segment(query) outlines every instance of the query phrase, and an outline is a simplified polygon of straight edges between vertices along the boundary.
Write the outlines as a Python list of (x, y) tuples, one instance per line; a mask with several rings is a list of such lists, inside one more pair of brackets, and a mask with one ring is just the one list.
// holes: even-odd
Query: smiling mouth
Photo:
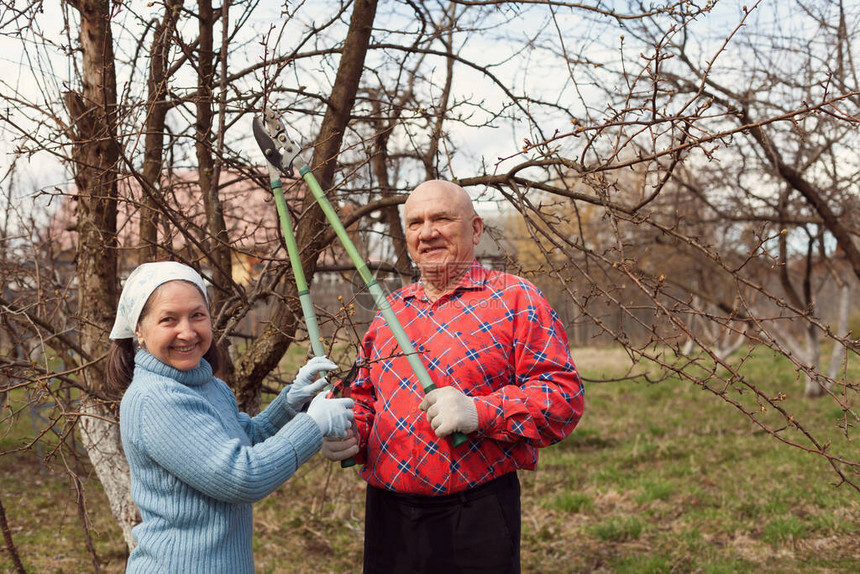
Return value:
[(190, 346), (182, 346), (184, 347), (175, 346), (173, 347), (174, 351), (181, 353), (187, 353), (193, 351), (196, 347), (196, 345), (192, 345)]

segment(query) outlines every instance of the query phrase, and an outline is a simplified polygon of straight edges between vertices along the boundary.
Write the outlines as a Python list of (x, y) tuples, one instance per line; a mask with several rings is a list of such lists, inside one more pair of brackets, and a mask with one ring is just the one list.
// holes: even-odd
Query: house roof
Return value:
[[(272, 254), (281, 244), (278, 218), (273, 195), (270, 189), (260, 187), (256, 180), (245, 174), (222, 172), (219, 193), (227, 231), (234, 250), (254, 253), (265, 252)], [(163, 207), (158, 209), (159, 243), (180, 251), (187, 246), (191, 238), (199, 240), (207, 236), (205, 209), (196, 171), (176, 172), (161, 181)], [(118, 183), (120, 200), (118, 206), (117, 229), (117, 242), (120, 250), (136, 249), (140, 242), (139, 227), (142, 214), (149, 208), (144, 206), (145, 195), (139, 180), (127, 174)], [(73, 250), (77, 240), (77, 210), (76, 189), (72, 188), (49, 223), (49, 231), (59, 252)], [(289, 205), (295, 205), (303, 192), (293, 179), (283, 184)], [(180, 230), (175, 222), (183, 222)]]

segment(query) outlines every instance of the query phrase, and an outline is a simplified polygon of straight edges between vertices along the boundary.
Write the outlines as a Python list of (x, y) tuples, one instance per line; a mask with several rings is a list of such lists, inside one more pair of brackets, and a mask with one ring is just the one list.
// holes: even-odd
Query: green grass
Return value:
[(622, 542), (630, 540), (638, 540), (642, 534), (644, 527), (642, 520), (635, 516), (611, 516), (607, 519), (591, 526), (586, 531), (599, 540), (607, 542)]
[[(548, 574), (589, 572), (636, 573), (846, 573), (860, 571), (860, 494), (848, 485), (834, 486), (840, 479), (824, 458), (778, 441), (724, 399), (736, 400), (747, 408), (757, 404), (749, 391), (728, 390), (725, 399), (689, 382), (668, 379), (659, 383), (594, 383), (587, 386), (586, 413), (578, 429), (567, 440), (543, 450), (537, 472), (520, 472), (523, 494), (523, 572)], [(344, 573), (361, 571), (364, 486), (355, 469), (344, 470), (315, 456), (297, 475), (255, 508), (255, 552), (258, 573)], [(65, 573), (94, 571), (84, 549), (70, 485), (57, 462), (43, 479), (39, 473), (39, 459), (31, 452), (0, 457), (0, 491), (14, 539), (29, 572)], [(803, 399), (801, 382), (787, 363), (765, 355), (749, 359), (742, 373), (768, 396), (787, 395), (780, 405), (821, 442), (831, 441), (831, 451), (856, 461), (856, 441), (846, 441), (837, 425), (843, 412), (829, 399)], [(107, 572), (122, 572), (123, 546), (96, 479), (89, 476), (85, 483), (96, 548)], [(616, 351), (590, 351), (574, 356), (585, 376), (595, 377), (626, 368)], [(0, 422), (0, 449), (20, 445), (30, 429), (26, 416), (13, 423)], [(780, 436), (809, 448), (811, 444), (799, 430), (788, 428)], [(759, 420), (775, 425), (780, 420), (769, 408)], [(6, 572), (12, 563), (0, 552), (0, 572)]]

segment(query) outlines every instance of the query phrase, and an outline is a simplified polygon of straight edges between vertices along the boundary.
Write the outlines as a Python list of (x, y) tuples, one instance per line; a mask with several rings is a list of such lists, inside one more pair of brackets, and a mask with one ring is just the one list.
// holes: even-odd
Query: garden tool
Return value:
[[(301, 150), (287, 135), (287, 128), (277, 113), (267, 108), (262, 119), (255, 117), (253, 121), (253, 130), (256, 140), (269, 164), (269, 171), (291, 263), (295, 275), (312, 347), (316, 355), (315, 339), (319, 345), (318, 328), (310, 296), (301, 266), (301, 262), (286, 207), (281, 180), (278, 173), (291, 177), (295, 166), (316, 200), (363, 281), (409, 364), (419, 381), (425, 394), (436, 388), (426, 368), (373, 275), (352, 241), (334, 209), (328, 200), (308, 165), (300, 155)], [(451, 435), (454, 446), (460, 446), (468, 440), (464, 433), (456, 432)], [(312, 323), (316, 336), (311, 333)]]

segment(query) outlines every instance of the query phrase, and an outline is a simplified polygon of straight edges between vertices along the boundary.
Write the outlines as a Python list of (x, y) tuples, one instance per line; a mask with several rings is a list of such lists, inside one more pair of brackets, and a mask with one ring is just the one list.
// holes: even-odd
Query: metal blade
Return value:
[(252, 124), (254, 136), (261, 150), (268, 161), (283, 174), (291, 177), (293, 173), (293, 162), (302, 149), (286, 136), (286, 128), (277, 113), (272, 110), (266, 110), (264, 114), (265, 123), (259, 117), (254, 117)]
[(258, 117), (254, 117), (252, 124), (253, 134), (260, 148), (267, 160), (274, 166), (279, 169), (281, 168), (283, 157), (278, 151), (278, 147), (275, 141), (269, 134)]
[(287, 136), (286, 127), (278, 114), (274, 110), (266, 109), (264, 115), (266, 132), (272, 140), (280, 157), (280, 162), (274, 164), (279, 170), (287, 174), (292, 175), (293, 162), (302, 149)]

